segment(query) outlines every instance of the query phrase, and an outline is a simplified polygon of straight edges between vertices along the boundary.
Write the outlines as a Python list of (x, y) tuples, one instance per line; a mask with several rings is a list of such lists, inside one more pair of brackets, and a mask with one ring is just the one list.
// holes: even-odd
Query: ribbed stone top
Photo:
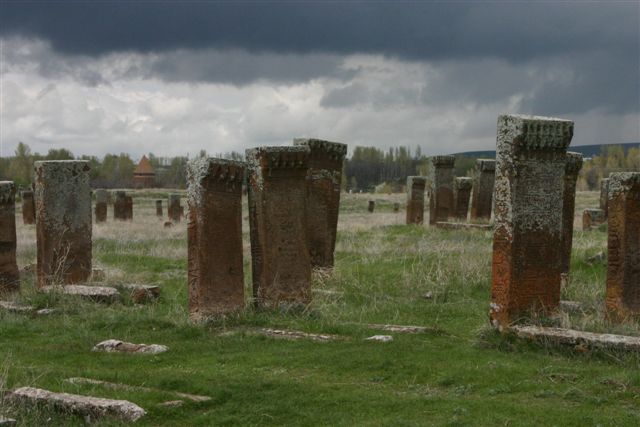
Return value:
[(582, 167), (583, 163), (583, 157), (581, 153), (571, 152), (567, 152), (566, 162), (565, 169), (565, 174), (574, 176), (578, 174)]
[(294, 138), (293, 142), (294, 146), (308, 146), (310, 149), (312, 154), (317, 151), (326, 153), (335, 160), (342, 160), (346, 156), (347, 150), (347, 146), (346, 144), (317, 139), (311, 138)]
[(557, 118), (514, 114), (508, 114), (498, 116), (498, 138), (506, 137), (513, 142), (514, 146), (527, 150), (565, 150), (569, 145), (573, 135), (574, 123), (569, 120)]
[(450, 155), (437, 155), (439, 156), (434, 156), (430, 157), (431, 163), (436, 166), (445, 167), (453, 167), (455, 162), (455, 157)]
[(266, 146), (249, 149), (246, 150), (246, 159), (247, 165), (250, 169), (257, 170), (263, 167), (270, 169), (307, 169), (310, 152), (310, 148), (305, 145), (297, 145), (293, 146)]
[(197, 158), (190, 161), (187, 166), (188, 186), (187, 193), (187, 197), (190, 203), (197, 204), (201, 203), (204, 189), (204, 185), (205, 179), (212, 179), (221, 183), (226, 183), (232, 188), (236, 188), (241, 189), (241, 185), (244, 177), (246, 166), (245, 162), (216, 158)]
[(455, 180), (455, 187), (459, 189), (464, 190), (471, 189), (472, 187), (472, 178), (468, 177), (456, 177)]
[(611, 173), (609, 177), (609, 183), (608, 194), (609, 198), (615, 197), (620, 193), (630, 191), (632, 187), (636, 187), (640, 189), (640, 172), (619, 172), (617, 173)]
[(15, 185), (13, 181), (0, 181), (0, 203), (10, 203), (15, 200)]

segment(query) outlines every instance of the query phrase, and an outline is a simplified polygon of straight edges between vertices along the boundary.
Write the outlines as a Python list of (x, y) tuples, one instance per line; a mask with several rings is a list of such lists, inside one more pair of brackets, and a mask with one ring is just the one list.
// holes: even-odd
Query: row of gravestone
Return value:
[(588, 208), (583, 211), (582, 221), (583, 225), (583, 230), (587, 231), (599, 226), (607, 221), (608, 213), (608, 200), (609, 182), (609, 178), (603, 178), (600, 183), (599, 209)]
[[(263, 307), (306, 305), (311, 301), (311, 267), (332, 267), (337, 227), (342, 167), (347, 145), (314, 139), (294, 140), (294, 147), (260, 147), (246, 151), (246, 163), (210, 158), (195, 159), (188, 164), (188, 277), (190, 314), (192, 319), (197, 320), (239, 309), (244, 306), (244, 287), (242, 231), (242, 187), (244, 174), (248, 171), (248, 191), (254, 298), (257, 305)], [(86, 282), (92, 270), (92, 219), (88, 161), (40, 161), (35, 163), (35, 203), (38, 288), (61, 284), (76, 284)], [(19, 275), (16, 259), (15, 186), (11, 181), (0, 182), (0, 293), (19, 291)], [(123, 192), (117, 192), (114, 204), (114, 214), (121, 198), (123, 207), (130, 211), (131, 202)], [(105, 202), (104, 192), (96, 195), (100, 203)]]

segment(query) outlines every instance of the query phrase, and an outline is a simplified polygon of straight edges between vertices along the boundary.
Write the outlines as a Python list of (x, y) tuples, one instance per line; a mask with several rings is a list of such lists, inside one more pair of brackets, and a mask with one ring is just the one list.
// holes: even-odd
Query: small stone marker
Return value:
[(125, 191), (115, 191), (115, 198), (113, 208), (114, 215), (114, 219), (117, 220), (125, 221), (129, 219), (128, 208), (127, 196)]
[(606, 302), (606, 307), (609, 317), (615, 320), (624, 320), (631, 317), (637, 317), (640, 313), (640, 172), (611, 173), (608, 184), (609, 192), (608, 208), (609, 212), (608, 225), (608, 256)]
[(394, 203), (393, 208), (394, 213), (398, 213), (400, 210), (400, 203), (396, 203), (398, 202)]
[(133, 203), (132, 196), (126, 196), (125, 199), (125, 208), (126, 220), (133, 220)]
[(72, 286), (46, 286), (39, 289), (43, 292), (48, 293), (61, 293), (64, 295), (68, 295), (77, 296), (97, 302), (110, 303), (118, 301), (120, 299), (120, 295), (117, 289), (112, 287), (79, 285), (74, 285)]
[(35, 204), (33, 191), (29, 190), (22, 191), (22, 211), (23, 223), (26, 225), (30, 225), (35, 223)]
[(393, 336), (387, 335), (375, 335), (365, 339), (365, 340), (370, 341), (386, 342), (390, 342), (393, 341)]
[(347, 145), (339, 143), (315, 139), (294, 139), (294, 146), (305, 146), (309, 148), (309, 168), (307, 172), (307, 234), (312, 267), (331, 268), (334, 264), (334, 252), (336, 239), (340, 199), (343, 163), (347, 152)]
[(593, 227), (597, 227), (607, 221), (606, 219), (604, 211), (600, 209), (585, 209), (583, 212), (582, 221), (583, 227), (583, 231), (590, 231)]
[(138, 406), (126, 400), (117, 400), (70, 394), (52, 392), (47, 390), (29, 387), (23, 387), (15, 390), (8, 394), (4, 399), (14, 404), (44, 405), (51, 405), (56, 409), (62, 412), (78, 414), (79, 415), (100, 418), (107, 416), (114, 416), (128, 422), (134, 422), (146, 415), (145, 410)]
[(368, 208), (367, 206), (368, 212), (373, 213), (375, 209), (375, 201), (371, 200), (369, 200), (368, 203)]
[(306, 234), (306, 194), (307, 190), (306, 179), (308, 166), (309, 148), (304, 146), (283, 147), (282, 146), (253, 148), (246, 151), (249, 173), (248, 190), (249, 202), (253, 289), (255, 302), (258, 307), (274, 308), (305, 305), (311, 303), (311, 265)]
[(447, 155), (445, 156), (435, 156), (430, 158), (429, 195), (429, 205), (430, 213), (429, 224), (432, 225), (439, 221), (446, 221), (453, 215), (454, 203), (453, 189), (454, 175), (454, 167), (455, 157)]
[(609, 182), (609, 178), (603, 178), (600, 183), (600, 187), (599, 208), (604, 212), (604, 220), (608, 219), (608, 202)]
[(198, 158), (189, 162), (187, 169), (188, 181), (187, 199), (189, 210), (188, 237), (188, 271), (190, 320), (197, 322), (213, 316), (218, 316), (240, 310), (244, 307), (244, 285), (242, 223), (242, 186), (246, 166), (241, 162), (210, 158)]
[(103, 268), (92, 268), (91, 282), (101, 282), (105, 281), (106, 277), (106, 274)]
[(163, 216), (163, 210), (162, 201), (163, 200), (159, 199), (155, 201), (156, 212), (156, 216), (160, 218), (164, 217)]
[(473, 177), (473, 188), (470, 217), (472, 221), (477, 220), (490, 220), (492, 209), (492, 202), (494, 190), (495, 174), (495, 169), (496, 161), (492, 159), (477, 159)]
[(175, 223), (181, 222), (181, 215), (180, 194), (173, 193), (175, 194), (169, 194), (168, 216), (169, 219)]
[(0, 427), (13, 427), (17, 425), (17, 421), (15, 419), (7, 418), (0, 416)]
[(35, 161), (36, 236), (37, 240), (37, 283), (40, 288), (51, 285), (84, 283), (89, 279), (92, 269), (92, 223), (91, 192), (89, 184), (89, 161)]
[(406, 224), (423, 224), (424, 218), (424, 202), (425, 196), (426, 177), (418, 176), (407, 176), (407, 194), (406, 217)]
[(562, 269), (562, 236), (564, 180), (566, 164), (566, 150), (573, 136), (573, 121), (535, 116), (513, 115), (503, 115), (498, 118), (497, 156), (495, 184), (495, 225), (493, 245), (492, 300), (490, 313), (492, 324), (501, 329), (507, 327), (518, 318), (532, 310), (551, 312), (559, 307)]
[(117, 287), (127, 292), (128, 292), (131, 299), (134, 303), (139, 304), (155, 300), (160, 297), (160, 287), (156, 285), (149, 285), (127, 284), (122, 284)]
[(11, 181), (0, 181), (0, 296), (11, 294), (20, 291), (20, 273), (17, 265), (16, 256), (17, 239), (16, 235), (15, 204), (15, 184)]
[(454, 208), (453, 217), (460, 221), (466, 221), (467, 219), (469, 208), (469, 203), (472, 190), (472, 178), (466, 177), (456, 177), (454, 181)]
[(135, 344), (113, 339), (107, 340), (97, 344), (93, 347), (92, 351), (96, 352), (119, 353), (155, 354), (163, 353), (168, 351), (168, 347), (163, 345), (155, 344)]
[(108, 200), (108, 194), (107, 190), (103, 189), (96, 189), (95, 192), (96, 199), (95, 208), (95, 217), (96, 223), (107, 222)]
[(582, 154), (573, 152), (567, 152), (564, 181), (563, 209), (562, 256), (562, 270), (565, 274), (569, 272), (571, 256), (574, 218), (575, 214), (575, 204), (576, 182), (583, 163)]

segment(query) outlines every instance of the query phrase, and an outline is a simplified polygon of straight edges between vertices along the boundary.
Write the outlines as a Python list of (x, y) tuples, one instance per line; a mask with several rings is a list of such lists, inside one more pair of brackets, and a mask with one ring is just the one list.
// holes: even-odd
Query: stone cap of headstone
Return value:
[(616, 197), (620, 193), (630, 191), (632, 187), (640, 185), (640, 172), (618, 172), (616, 173), (611, 173), (609, 177), (608, 195), (609, 199)]
[(574, 126), (573, 121), (564, 119), (540, 116), (513, 114), (506, 114), (498, 116), (498, 127), (507, 139), (512, 141), (514, 148), (518, 148), (523, 150), (564, 151), (569, 145), (573, 136)]
[(96, 202), (101, 203), (107, 203), (108, 199), (108, 194), (107, 190), (103, 189), (97, 189), (95, 190)]
[(476, 166), (479, 171), (484, 172), (491, 172), (495, 171), (495, 166), (496, 162), (495, 159), (477, 159), (476, 162)]
[(266, 168), (271, 170), (276, 169), (302, 169), (307, 170), (310, 152), (310, 147), (303, 145), (297, 145), (293, 146), (264, 146), (245, 150), (247, 165), (250, 169), (257, 170)]
[(430, 159), (431, 163), (435, 166), (444, 167), (453, 167), (455, 162), (455, 156), (449, 155), (436, 155), (438, 156), (434, 156), (430, 157)]
[(294, 146), (307, 146), (310, 148), (311, 158), (319, 154), (323, 156), (329, 156), (332, 160), (341, 161), (345, 158), (347, 151), (347, 145), (342, 143), (334, 142), (312, 138), (294, 138), (293, 142)]
[(245, 171), (245, 162), (216, 158), (197, 158), (190, 161), (187, 165), (187, 173), (188, 179), (199, 182), (206, 177), (212, 178), (219, 181), (232, 182), (242, 182)]
[(604, 221), (604, 212), (602, 209), (592, 208), (586, 208), (588, 209), (584, 209), (583, 214), (588, 214), (592, 219)]
[(169, 200), (172, 201), (176, 201), (176, 199), (179, 203), (181, 196), (179, 193), (172, 193), (170, 194), (169, 195)]
[(423, 176), (407, 176), (407, 187), (409, 191), (411, 187), (414, 184), (416, 184), (424, 186), (426, 185), (427, 178)]
[(89, 161), (83, 160), (47, 160), (45, 161), (38, 161), (34, 162), (34, 169), (36, 176), (40, 174), (42, 170), (49, 169), (53, 171), (47, 175), (48, 183), (54, 186), (60, 184), (56, 180), (60, 178), (65, 179), (68, 175), (61, 171), (65, 170), (70, 172), (74, 177), (80, 172), (86, 172), (91, 169)]
[(14, 181), (0, 181), (0, 203), (10, 203), (15, 200), (15, 195), (16, 189)]
[(126, 191), (124, 191), (118, 190), (120, 191), (115, 191), (115, 195), (116, 199), (124, 199), (126, 196)]
[(463, 190), (467, 190), (472, 188), (472, 178), (468, 177), (456, 177), (454, 181), (455, 187), (458, 189)]
[(583, 163), (583, 157), (581, 153), (573, 152), (567, 152), (565, 168), (565, 174), (574, 176), (578, 174), (582, 167)]

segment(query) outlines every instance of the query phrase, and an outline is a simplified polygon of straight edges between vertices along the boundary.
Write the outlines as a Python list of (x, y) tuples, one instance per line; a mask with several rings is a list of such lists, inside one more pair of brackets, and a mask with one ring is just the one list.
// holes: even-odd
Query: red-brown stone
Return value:
[(156, 209), (156, 213), (157, 217), (162, 218), (163, 216), (163, 211), (162, 200), (156, 200), (155, 203)]
[(470, 217), (471, 221), (482, 220), (489, 221), (491, 217), (495, 176), (495, 160), (491, 159), (477, 159), (473, 176), (473, 185)]
[(20, 275), (16, 260), (16, 231), (15, 208), (15, 186), (13, 182), (9, 181), (0, 181), (0, 297), (20, 290)]
[(180, 222), (181, 218), (181, 204), (180, 206), (181, 199), (179, 194), (170, 194), (169, 198), (169, 202), (167, 210), (168, 214), (168, 218), (175, 223)]
[(572, 247), (573, 229), (575, 211), (575, 204), (576, 182), (583, 163), (582, 154), (573, 152), (567, 152), (564, 181), (563, 212), (563, 224), (562, 267), (562, 272), (569, 273)]
[(421, 176), (407, 176), (407, 194), (406, 217), (406, 224), (422, 224), (424, 220), (424, 204), (425, 194), (426, 178)]
[(454, 197), (453, 193), (454, 169), (455, 156), (435, 156), (430, 158), (429, 195), (429, 210), (430, 214), (429, 221), (429, 225), (435, 225), (436, 222), (442, 221), (446, 221), (454, 214)]
[(108, 194), (107, 190), (101, 189), (97, 189), (95, 192), (96, 199), (95, 208), (95, 219), (96, 223), (107, 222), (108, 200)]
[(454, 181), (454, 212), (453, 217), (457, 220), (462, 221), (466, 221), (467, 219), (469, 208), (469, 204), (472, 188), (472, 179), (468, 177), (457, 177)]
[(26, 225), (30, 225), (35, 223), (35, 204), (33, 192), (29, 190), (22, 191), (22, 211), (23, 223)]

